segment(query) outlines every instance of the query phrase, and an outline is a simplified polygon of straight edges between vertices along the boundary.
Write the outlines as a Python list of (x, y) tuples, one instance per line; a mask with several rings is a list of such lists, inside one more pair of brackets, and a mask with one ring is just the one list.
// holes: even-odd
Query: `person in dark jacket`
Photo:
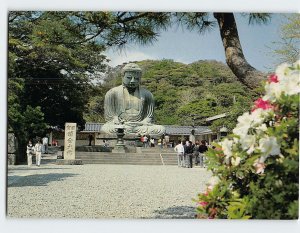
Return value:
[(204, 167), (205, 156), (205, 152), (209, 149), (208, 148), (206, 145), (206, 141), (204, 139), (203, 141), (202, 139), (201, 144), (199, 147), (199, 156), (200, 162), (199, 160), (200, 166), (200, 167)]
[(193, 149), (193, 156), (195, 159), (195, 165), (198, 165), (199, 163), (199, 141), (197, 141), (196, 140), (195, 145)]
[(94, 138), (92, 134), (89, 134), (88, 138), (89, 142), (89, 146), (93, 145), (92, 144), (92, 140), (93, 142)]
[(192, 142), (190, 141), (188, 141), (186, 145), (186, 151), (185, 149), (186, 159), (186, 167), (191, 168), (192, 168), (193, 162), (192, 163), (193, 157), (193, 148), (194, 146)]

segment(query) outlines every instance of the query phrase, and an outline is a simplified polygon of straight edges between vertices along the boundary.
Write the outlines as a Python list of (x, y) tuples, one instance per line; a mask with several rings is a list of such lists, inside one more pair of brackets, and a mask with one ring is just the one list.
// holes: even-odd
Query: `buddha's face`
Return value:
[(124, 73), (123, 80), (123, 85), (130, 89), (135, 89), (140, 85), (141, 73), (142, 72), (134, 71), (127, 71)]

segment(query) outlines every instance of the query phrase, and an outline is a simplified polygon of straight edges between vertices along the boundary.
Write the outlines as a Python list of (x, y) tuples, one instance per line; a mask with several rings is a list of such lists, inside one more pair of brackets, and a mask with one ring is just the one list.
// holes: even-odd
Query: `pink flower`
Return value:
[(255, 105), (253, 109), (251, 110), (254, 111), (256, 109), (260, 108), (264, 110), (268, 109), (273, 108), (273, 107), (268, 100), (265, 101), (261, 98), (257, 99), (254, 103)]
[(203, 202), (199, 202), (198, 204), (203, 207), (206, 207), (208, 203), (209, 202), (201, 201)]
[(269, 76), (268, 81), (270, 83), (275, 82), (273, 83), (278, 83), (279, 82), (278, 77), (277, 75), (273, 74)]

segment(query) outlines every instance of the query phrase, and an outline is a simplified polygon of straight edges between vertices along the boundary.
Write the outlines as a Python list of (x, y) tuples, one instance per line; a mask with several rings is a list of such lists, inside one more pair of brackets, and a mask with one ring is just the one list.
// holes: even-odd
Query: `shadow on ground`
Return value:
[(194, 219), (195, 217), (196, 211), (195, 207), (187, 206), (176, 206), (174, 207), (170, 207), (166, 209), (155, 210), (154, 213), (156, 214), (154, 218), (165, 219)]
[(60, 166), (56, 167), (57, 168), (51, 167), (43, 167), (42, 165), (39, 167), (35, 166), (37, 165), (33, 165), (30, 167), (21, 167), (15, 166), (17, 167), (12, 167), (8, 168), (8, 173), (10, 173), (14, 171), (23, 171), (27, 170), (25, 171), (36, 170), (34, 171), (39, 170), (61, 170), (70, 169), (72, 168), (68, 168)]
[(15, 187), (34, 186), (47, 186), (48, 183), (55, 181), (63, 181), (67, 178), (73, 177), (77, 175), (76, 174), (68, 173), (58, 173), (60, 174), (54, 173), (51, 173), (47, 174), (38, 174), (23, 176), (15, 176), (17, 175), (9, 176), (8, 179), (8, 187)]

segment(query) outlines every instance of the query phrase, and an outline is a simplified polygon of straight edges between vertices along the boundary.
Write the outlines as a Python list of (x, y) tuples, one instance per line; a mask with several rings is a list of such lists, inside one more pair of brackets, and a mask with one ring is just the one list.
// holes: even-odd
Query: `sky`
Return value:
[[(171, 59), (188, 64), (198, 60), (215, 60), (225, 62), (225, 54), (217, 24), (212, 30), (201, 35), (195, 31), (191, 32), (180, 26), (174, 26), (166, 31), (162, 31), (157, 41), (150, 45), (144, 46), (136, 44), (127, 44), (125, 48), (121, 51), (114, 48), (106, 51), (106, 54), (110, 60), (110, 65), (114, 66), (124, 63), (122, 62), (137, 61), (147, 59), (155, 60), (158, 59)], [(274, 43), (280, 41), (280, 28), (285, 20), (284, 14), (272, 14), (272, 19), (267, 25), (248, 24), (248, 18), (236, 13), (235, 15), (241, 44), (246, 58), (251, 65), (257, 69), (263, 71), (269, 71), (274, 69), (275, 58), (271, 48), (274, 48)]]

